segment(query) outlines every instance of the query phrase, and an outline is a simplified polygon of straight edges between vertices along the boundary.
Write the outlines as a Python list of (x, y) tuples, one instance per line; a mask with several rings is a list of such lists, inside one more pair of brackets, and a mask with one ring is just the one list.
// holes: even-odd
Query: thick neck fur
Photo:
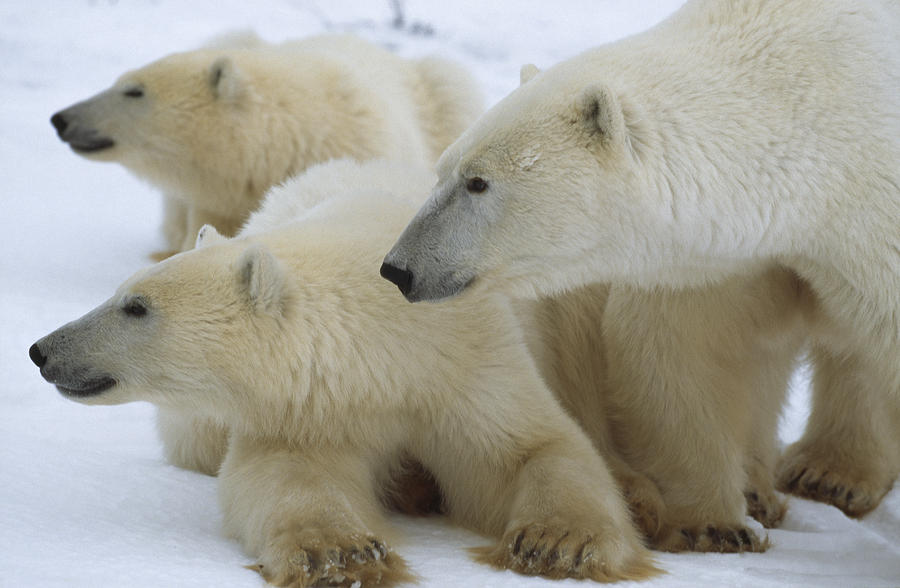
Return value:
[[(629, 152), (646, 183), (641, 189), (657, 194), (656, 203), (669, 203), (668, 222), (671, 239), (649, 256), (664, 260), (675, 281), (678, 275), (736, 270), (745, 264), (768, 260), (823, 268), (841, 276), (848, 288), (861, 283), (884, 282), (884, 296), (870, 302), (884, 309), (897, 307), (896, 294), (900, 289), (900, 232), (895, 228), (900, 207), (900, 175), (885, 177), (886, 162), (900, 161), (896, 138), (900, 131), (900, 98), (866, 82), (850, 83), (856, 76), (855, 48), (844, 51), (844, 32), (872, 16), (831, 6), (812, 6), (802, 29), (780, 30), (778, 12), (763, 2), (751, 2), (738, 14), (701, 1), (651, 31), (589, 53), (594, 71), (609, 70), (608, 84), (621, 95), (630, 130)], [(686, 37), (678, 27), (701, 16), (708, 21), (696, 36)], [(832, 120), (821, 113), (841, 111), (841, 104), (864, 110), (858, 118), (852, 109), (845, 112), (851, 123)], [(859, 259), (872, 259), (875, 250), (885, 262), (875, 267), (859, 267)], [(891, 243), (872, 241), (885, 235), (898, 235)], [(875, 38), (869, 50), (875, 52), (880, 41)], [(630, 56), (628, 61), (617, 56), (621, 50)], [(836, 245), (835, 232), (846, 237)], [(900, 74), (884, 71), (900, 82)], [(757, 20), (773, 21), (759, 27)]]
[[(352, 284), (344, 288), (327, 278), (323, 279), (308, 269), (295, 274), (283, 316), (267, 321), (251, 339), (269, 347), (260, 352), (264, 364), (252, 370), (255, 381), (239, 383), (245, 390), (232, 390), (238, 402), (226, 419), (251, 436), (260, 431), (301, 444), (329, 445), (366, 444), (376, 437), (367, 429), (372, 426), (384, 431), (385, 420), (408, 417), (402, 401), (406, 387), (401, 377), (393, 379), (391, 373), (402, 375), (403, 369), (392, 342), (397, 337), (390, 334), (391, 327), (376, 319), (367, 307), (369, 301), (378, 296), (390, 296), (394, 292), (369, 292)], [(386, 445), (398, 442), (380, 435)], [(380, 286), (376, 272), (372, 280), (374, 286)]]

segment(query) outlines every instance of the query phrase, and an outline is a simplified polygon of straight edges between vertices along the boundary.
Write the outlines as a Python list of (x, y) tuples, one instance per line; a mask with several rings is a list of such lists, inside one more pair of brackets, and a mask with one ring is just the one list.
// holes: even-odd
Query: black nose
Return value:
[(384, 278), (397, 285), (401, 292), (405, 296), (410, 292), (413, 280), (413, 276), (411, 272), (407, 270), (398, 268), (387, 263), (383, 263), (380, 269), (380, 275)]
[(68, 122), (62, 114), (61, 112), (57, 112), (51, 117), (50, 121), (56, 130), (61, 138), (68, 125)]
[(42, 368), (46, 363), (47, 357), (43, 355), (38, 346), (36, 342), (30, 347), (29, 352), (29, 356), (33, 362), (37, 367)]

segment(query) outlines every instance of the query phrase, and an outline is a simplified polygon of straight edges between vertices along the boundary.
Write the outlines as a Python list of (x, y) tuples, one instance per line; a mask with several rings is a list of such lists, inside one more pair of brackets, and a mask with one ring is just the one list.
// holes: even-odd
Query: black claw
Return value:
[(681, 529), (681, 533), (685, 538), (690, 549), (695, 548), (696, 538), (692, 532), (686, 529)]
[(724, 537), (725, 537), (725, 543), (733, 549), (736, 550), (740, 550), (741, 545), (741, 541), (738, 532), (733, 530), (728, 530)]
[(547, 558), (547, 563), (548, 567), (552, 567), (560, 560), (561, 556), (560, 552), (555, 549), (550, 552)]
[(519, 555), (521, 548), (522, 543), (524, 539), (525, 532), (524, 530), (519, 532), (514, 542), (513, 549), (512, 551), (513, 555)]
[(806, 467), (800, 471), (800, 473), (795, 476), (787, 485), (788, 489), (793, 490), (795, 489), (799, 481), (807, 471)]
[(541, 541), (546, 535), (547, 531), (545, 529), (538, 538), (533, 548), (529, 552), (526, 557), (527, 559), (532, 560), (537, 560), (541, 557), (548, 545), (542, 545)]
[(741, 529), (738, 534), (739, 539), (744, 545), (752, 547), (753, 543), (749, 534), (747, 530)]
[(308, 552), (306, 552), (306, 556), (310, 572), (315, 572), (319, 571), (321, 562), (311, 554)]
[(575, 570), (579, 569), (582, 563), (583, 559), (584, 551), (587, 546), (587, 541), (579, 547), (578, 552), (574, 559), (572, 568)]
[(330, 562), (336, 565), (341, 568), (345, 567), (345, 557), (343, 552), (332, 549), (328, 551), (328, 558)]

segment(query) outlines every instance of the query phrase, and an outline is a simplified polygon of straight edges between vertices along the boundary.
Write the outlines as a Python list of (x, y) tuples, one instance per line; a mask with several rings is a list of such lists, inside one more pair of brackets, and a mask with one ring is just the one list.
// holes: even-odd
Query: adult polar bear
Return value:
[[(399, 285), (409, 301), (449, 298), (476, 281), (521, 292), (553, 291), (600, 280), (643, 288), (703, 286), (784, 267), (800, 276), (799, 290), (809, 289), (809, 303), (797, 305), (809, 327), (815, 376), (812, 412), (804, 437), (787, 450), (778, 469), (778, 484), (783, 490), (831, 503), (857, 517), (876, 507), (900, 471), (900, 187), (900, 4), (887, 0), (802, 2), (695, 0), (648, 32), (582, 54), (540, 73), (532, 67), (523, 68), (523, 78), (532, 78), (480, 118), (440, 159), (438, 185), (387, 256), (381, 273)], [(660, 399), (645, 411), (647, 419), (663, 405)]]
[(315, 163), (338, 157), (369, 158), (384, 157), (430, 165), (482, 110), (481, 97), (472, 78), (458, 66), (440, 59), (404, 60), (377, 46), (349, 35), (326, 35), (278, 44), (264, 43), (252, 34), (231, 34), (202, 49), (173, 54), (121, 76), (111, 88), (54, 114), (51, 120), (61, 138), (78, 154), (96, 161), (115, 161), (163, 190), (165, 197), (163, 232), (171, 251), (190, 249), (202, 224), (211, 224), (224, 234), (234, 235), (268, 189)]
[[(277, 585), (387, 585), (410, 578), (402, 558), (388, 548), (391, 532), (379, 502), (406, 456), (424, 464), (439, 482), (450, 519), (496, 538), (496, 544), (477, 550), (479, 560), (527, 574), (609, 580), (644, 578), (656, 572), (603, 461), (574, 421), (566, 415), (538, 375), (505, 297), (481, 293), (449, 305), (408, 308), (375, 273), (382, 253), (413, 213), (434, 176), (405, 163), (332, 161), (273, 191), (237, 238), (228, 241), (207, 228), (198, 239), (198, 248), (136, 273), (107, 303), (37, 342), (29, 352), (43, 375), (67, 397), (93, 405), (145, 400), (186, 416), (180, 423), (170, 419), (163, 438), (181, 437), (182, 454), (199, 453), (193, 464), (224, 454), (219, 486), (226, 528), (259, 560), (261, 574)], [(203, 422), (216, 422), (231, 433), (204, 435)]]

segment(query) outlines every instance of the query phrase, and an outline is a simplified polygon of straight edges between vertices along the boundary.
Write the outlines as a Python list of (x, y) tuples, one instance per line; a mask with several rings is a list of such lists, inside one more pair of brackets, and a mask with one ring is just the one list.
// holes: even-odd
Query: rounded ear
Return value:
[(579, 123), (583, 124), (590, 134), (596, 134), (603, 143), (620, 142), (624, 140), (626, 132), (625, 116), (620, 102), (608, 87), (598, 84), (589, 86), (580, 93), (576, 106), (579, 114)]
[(241, 73), (228, 56), (218, 57), (211, 65), (208, 74), (208, 78), (211, 89), (216, 98), (230, 100), (239, 98), (244, 89), (244, 82), (241, 77)]
[(244, 251), (237, 262), (237, 277), (239, 286), (245, 294), (249, 303), (255, 310), (270, 313), (276, 313), (280, 312), (286, 286), (286, 278), (284, 270), (281, 264), (269, 250), (260, 244), (254, 244)]
[(220, 234), (215, 228), (215, 227), (209, 224), (205, 224), (199, 229), (195, 245), (196, 249), (222, 242), (227, 240), (228, 238)]
[(534, 64), (524, 64), (520, 69), (520, 86), (523, 85), (529, 81), (535, 76), (541, 72)]

